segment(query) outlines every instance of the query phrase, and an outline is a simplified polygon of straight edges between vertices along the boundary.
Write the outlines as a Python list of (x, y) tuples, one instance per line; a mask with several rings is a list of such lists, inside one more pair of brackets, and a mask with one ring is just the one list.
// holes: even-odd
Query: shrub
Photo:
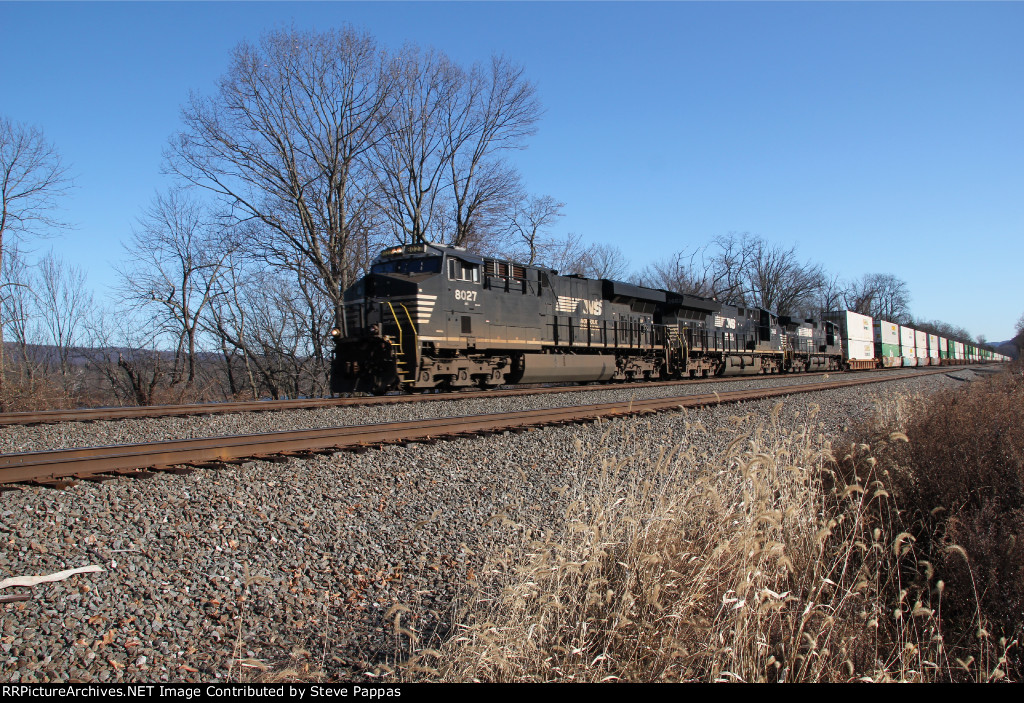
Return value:
[[(1019, 642), (1024, 628), (1024, 378), (1010, 373), (1002, 373), (961, 388), (933, 395), (908, 417), (903, 428), (876, 426), (872, 447), (901, 511), (901, 520), (916, 542), (916, 548), (943, 582), (942, 615), (947, 645), (957, 650), (954, 657), (964, 661), (980, 658), (985, 641)], [(1019, 672), (1022, 661), (1018, 648), (1008, 662)], [(902, 429), (890, 438), (886, 433)]]

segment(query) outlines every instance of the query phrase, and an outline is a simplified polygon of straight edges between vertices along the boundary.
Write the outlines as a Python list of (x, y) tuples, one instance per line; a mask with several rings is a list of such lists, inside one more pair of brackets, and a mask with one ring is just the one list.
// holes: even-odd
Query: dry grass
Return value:
[(0, 409), (4, 412), (23, 412), (76, 407), (76, 401), (72, 393), (67, 392), (59, 379), (44, 375), (28, 379), (10, 375), (5, 378), (0, 401)]
[[(1019, 642), (1024, 632), (1024, 379), (1018, 374), (1002, 373), (953, 392), (941, 392), (914, 404), (916, 409), (900, 424), (900, 434), (884, 435), (885, 425), (877, 423), (869, 431), (883, 481), (890, 485), (906, 529), (916, 541), (916, 549), (943, 581), (943, 619), (947, 646), (962, 661), (989, 657), (987, 641)], [(1023, 664), (1020, 649), (1014, 646), (1007, 661), (1012, 671), (1019, 672)]]
[[(1013, 677), (1016, 642), (1008, 631), (999, 639), (991, 633), (979, 590), (957, 594), (958, 603), (973, 598), (975, 618), (949, 625), (942, 616), (948, 590), (932, 554), (917, 547), (920, 534), (900, 517), (891, 481), (879, 462), (892, 460), (889, 452), (877, 457), (868, 444), (852, 444), (836, 457), (812, 415), (796, 427), (780, 420), (781, 404), (766, 423), (735, 417), (736, 435), (724, 454), (710, 461), (685, 443), (622, 459), (611, 441), (590, 452), (595, 473), (570, 490), (564, 530), (529, 544), (519, 559), (493, 563), (455, 621), (461, 623), (448, 641), (417, 650), (396, 673), (402, 679), (444, 681), (987, 681)], [(887, 448), (905, 446), (907, 421), (922, 412), (920, 398), (881, 402), (873, 430)], [(974, 558), (960, 545), (943, 543), (943, 553), (957, 556), (970, 575)], [(707, 432), (695, 422), (689, 432)]]

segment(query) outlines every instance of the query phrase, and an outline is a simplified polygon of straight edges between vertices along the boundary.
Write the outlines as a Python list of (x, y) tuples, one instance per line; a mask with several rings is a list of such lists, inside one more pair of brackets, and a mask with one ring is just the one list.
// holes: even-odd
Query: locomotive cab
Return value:
[[(346, 329), (334, 331), (335, 347), (331, 378), (332, 393), (357, 392), (383, 393), (398, 388), (423, 390), (442, 386), (496, 385), (504, 381), (510, 358), (475, 358), (489, 355), (492, 349), (520, 345), (528, 338), (537, 340), (536, 317), (529, 331), (506, 326), (517, 309), (522, 316), (522, 302), (499, 300), (498, 291), (527, 293), (527, 278), (534, 296), (541, 292), (537, 268), (531, 269), (532, 276), (527, 276), (524, 267), (489, 261), (462, 248), (426, 243), (390, 247), (374, 260), (369, 273), (344, 293)], [(506, 339), (511, 329), (514, 333), (511, 343)], [(504, 284), (494, 282), (504, 274)]]
[(336, 393), (363, 392), (382, 394), (398, 386), (409, 354), (414, 351), (417, 304), (425, 299), (420, 294), (424, 283), (439, 277), (445, 266), (445, 250), (425, 243), (388, 248), (372, 262), (369, 273), (344, 292), (344, 329), (331, 330), (335, 341), (331, 372), (331, 392)]

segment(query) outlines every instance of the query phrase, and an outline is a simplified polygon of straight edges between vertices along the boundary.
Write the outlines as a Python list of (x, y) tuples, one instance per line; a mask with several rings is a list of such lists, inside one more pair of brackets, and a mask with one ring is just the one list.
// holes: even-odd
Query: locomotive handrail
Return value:
[(392, 314), (392, 316), (398, 330), (399, 342), (399, 346), (402, 347), (403, 343), (403, 333), (401, 324), (397, 317), (392, 304), (389, 300), (387, 304)]
[(414, 336), (414, 344), (418, 347), (418, 332), (415, 324), (411, 317), (405, 304), (400, 302), (401, 307), (405, 313), (410, 325), (412, 331)]
[[(407, 374), (409, 369), (403, 369), (405, 352), (404, 343), (404, 335), (401, 323), (394, 310), (392, 303), (388, 301), (388, 306), (391, 311), (393, 319), (398, 330), (398, 351), (395, 357), (395, 367), (400, 379), (403, 371)], [(399, 303), (400, 307), (404, 308), (404, 304)], [(413, 331), (415, 335), (415, 327)]]

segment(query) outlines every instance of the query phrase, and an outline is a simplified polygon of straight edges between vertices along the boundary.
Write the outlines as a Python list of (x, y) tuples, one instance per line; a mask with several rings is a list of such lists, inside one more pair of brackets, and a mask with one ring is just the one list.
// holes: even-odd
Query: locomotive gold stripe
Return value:
[(643, 351), (648, 350), (658, 350), (665, 349), (664, 345), (640, 345), (631, 347), (627, 345), (616, 345), (612, 343), (593, 342), (589, 344), (584, 341), (575, 341), (571, 344), (554, 344), (550, 342), (535, 340), (522, 340), (510, 337), (498, 338), (485, 338), (468, 336), (464, 337), (428, 336), (420, 336), (419, 339), (424, 342), (437, 342), (460, 343), (471, 342), (475, 345), (486, 344), (522, 345), (560, 347), (600, 348)]

